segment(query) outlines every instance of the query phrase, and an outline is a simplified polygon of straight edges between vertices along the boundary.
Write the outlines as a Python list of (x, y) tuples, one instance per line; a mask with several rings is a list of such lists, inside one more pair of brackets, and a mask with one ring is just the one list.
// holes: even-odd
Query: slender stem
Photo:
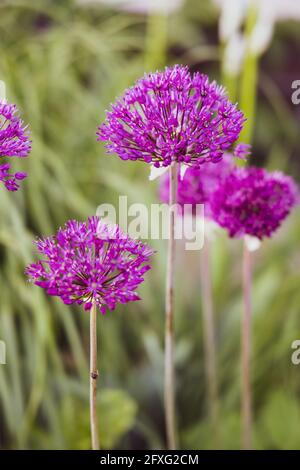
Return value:
[(252, 140), (254, 128), (256, 109), (257, 93), (258, 65), (259, 57), (254, 53), (252, 51), (249, 44), (251, 35), (257, 21), (257, 7), (252, 3), (250, 3), (247, 15), (245, 35), (247, 44), (241, 80), (241, 87), (239, 104), (247, 119), (240, 135), (239, 141), (249, 144)]
[(241, 373), (242, 379), (242, 444), (244, 449), (251, 449), (252, 445), (252, 404), (250, 372), (251, 339), (251, 254), (244, 242), (243, 261), (243, 294), (244, 306), (243, 319), (241, 325), (241, 331), (242, 367)]
[(236, 102), (238, 97), (238, 95), (239, 73), (233, 73), (228, 70), (228, 66), (226, 64), (226, 49), (228, 45), (227, 43), (223, 43), (225, 44), (221, 44), (220, 50), (221, 58), (222, 58), (221, 65), (222, 83), (224, 86), (227, 92), (229, 98), (232, 102)]
[(97, 313), (96, 305), (94, 304), (90, 311), (90, 426), (91, 432), (92, 450), (99, 450), (100, 446), (99, 445), (98, 429), (97, 416), (97, 381), (98, 377), (97, 362), (97, 331), (96, 327)]
[(232, 102), (236, 102), (237, 101), (238, 89), (238, 78), (235, 74), (231, 74), (228, 72), (223, 71), (223, 75), (222, 82), (224, 86), (225, 87), (229, 97)]
[(170, 186), (169, 203), (170, 207), (169, 216), (169, 234), (166, 282), (166, 310), (165, 333), (165, 387), (164, 391), (165, 411), (167, 442), (168, 449), (172, 450), (176, 450), (175, 412), (174, 372), (174, 353), (173, 349), (174, 337), (173, 325), (174, 307), (174, 283), (175, 261), (175, 211), (170, 208), (176, 203), (177, 183), (177, 164), (173, 163), (170, 168)]
[(0, 99), (1, 101), (6, 99), (6, 86), (4, 81), (0, 80)]
[(245, 62), (242, 75), (241, 88), (240, 102), (240, 106), (245, 115), (247, 119), (245, 123), (242, 131), (239, 140), (245, 143), (250, 143), (252, 140), (254, 128), (255, 117), (256, 111), (257, 91), (258, 69), (258, 57), (250, 51), (247, 54), (245, 58)]
[(201, 272), (202, 309), (203, 318), (204, 340), (204, 354), (206, 378), (207, 391), (209, 411), (215, 437), (215, 442), (217, 446), (219, 443), (219, 413), (218, 390), (217, 376), (216, 357), (214, 318), (212, 294), (211, 260), (210, 251), (210, 241), (206, 238), (202, 249)]
[(153, 13), (148, 15), (147, 22), (146, 38), (145, 49), (145, 69), (148, 71), (154, 70), (163, 67), (166, 63), (167, 58), (168, 40), (168, 19), (167, 15), (161, 14)]

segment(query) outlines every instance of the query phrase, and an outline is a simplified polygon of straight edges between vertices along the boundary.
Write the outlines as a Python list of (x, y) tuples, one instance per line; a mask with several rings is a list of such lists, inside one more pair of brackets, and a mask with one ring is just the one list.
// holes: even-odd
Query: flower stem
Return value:
[(167, 58), (168, 40), (168, 19), (167, 15), (160, 14), (156, 13), (151, 13), (148, 15), (147, 22), (146, 38), (145, 49), (145, 67), (146, 71), (151, 71), (163, 67), (166, 63)]
[(98, 377), (97, 362), (97, 331), (96, 327), (97, 313), (96, 305), (94, 303), (90, 311), (90, 426), (91, 432), (92, 450), (99, 450), (100, 446), (99, 445), (98, 429), (97, 416), (97, 381)]
[(240, 106), (244, 113), (247, 118), (242, 131), (240, 135), (239, 141), (249, 144), (252, 140), (254, 128), (255, 117), (256, 111), (257, 91), (258, 69), (258, 59), (256, 55), (250, 52), (248, 52), (245, 58), (245, 64), (243, 70), (241, 86)]
[(174, 309), (174, 284), (175, 262), (175, 212), (171, 207), (176, 204), (177, 184), (177, 163), (173, 163), (170, 168), (169, 219), (169, 238), (168, 249), (166, 283), (166, 310), (165, 333), (165, 386), (164, 391), (165, 413), (167, 441), (168, 450), (176, 450), (175, 412), (174, 372), (174, 353), (173, 349), (174, 337), (173, 325)]
[(219, 413), (218, 390), (217, 378), (216, 357), (215, 335), (214, 320), (212, 293), (211, 263), (210, 250), (210, 241), (206, 238), (202, 249), (201, 272), (202, 307), (204, 338), (204, 354), (207, 392), (209, 411), (215, 439), (215, 444), (219, 446)]
[(241, 331), (242, 367), (241, 373), (242, 379), (242, 444), (244, 449), (250, 450), (252, 446), (252, 402), (251, 391), (250, 368), (251, 340), (251, 254), (244, 242), (243, 261), (243, 294), (244, 308), (243, 317), (241, 325)]
[(251, 2), (249, 8), (247, 15), (245, 36), (247, 43), (246, 51), (244, 59), (244, 64), (241, 79), (241, 86), (239, 103), (241, 108), (244, 113), (247, 120), (240, 135), (239, 141), (247, 144), (251, 143), (253, 135), (256, 110), (257, 92), (258, 70), (258, 63), (259, 57), (251, 50), (250, 43), (250, 37), (257, 20), (257, 8)]

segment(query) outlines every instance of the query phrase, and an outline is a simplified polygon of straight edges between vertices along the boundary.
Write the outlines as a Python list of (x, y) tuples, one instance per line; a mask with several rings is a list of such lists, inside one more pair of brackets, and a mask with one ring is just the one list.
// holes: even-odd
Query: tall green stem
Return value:
[(98, 427), (97, 416), (97, 381), (98, 377), (97, 362), (97, 328), (96, 324), (97, 316), (97, 311), (96, 306), (94, 303), (90, 311), (90, 426), (91, 432), (92, 450), (99, 450), (100, 446), (99, 445)]
[(242, 445), (244, 449), (251, 449), (252, 445), (252, 403), (251, 380), (250, 370), (251, 348), (251, 316), (252, 312), (251, 301), (251, 289), (252, 279), (251, 254), (244, 242), (243, 259), (243, 304), (244, 302), (243, 316), (241, 324), (241, 345), (242, 355), (241, 366), (242, 388)]
[(241, 80), (240, 106), (247, 119), (239, 140), (250, 145), (253, 135), (254, 123), (255, 118), (257, 94), (258, 64), (259, 57), (251, 50), (250, 43), (250, 38), (257, 20), (257, 8), (252, 4), (250, 4), (247, 17), (245, 33), (246, 41), (246, 51)]
[(255, 116), (256, 110), (257, 88), (258, 66), (258, 58), (250, 51), (246, 54), (245, 61), (242, 76), (241, 87), (240, 106), (245, 115), (247, 119), (245, 123), (239, 139), (242, 142), (247, 143), (251, 143), (253, 135)]
[(169, 236), (167, 260), (166, 287), (166, 307), (165, 330), (165, 384), (164, 391), (165, 413), (167, 444), (169, 450), (176, 450), (175, 410), (175, 401), (174, 346), (174, 290), (175, 268), (175, 215), (174, 204), (176, 204), (177, 194), (177, 163), (174, 162), (170, 167), (169, 219)]
[(218, 391), (217, 376), (216, 357), (215, 334), (212, 289), (211, 264), (210, 247), (210, 242), (206, 238), (201, 252), (202, 256), (201, 263), (201, 280), (202, 302), (203, 327), (204, 333), (204, 354), (207, 390), (208, 403), (211, 421), (215, 438), (215, 444), (219, 445), (219, 412)]
[(220, 51), (221, 56), (222, 58), (221, 69), (222, 79), (222, 83), (226, 90), (229, 98), (232, 102), (236, 102), (236, 101), (238, 97), (238, 88), (239, 78), (238, 74), (230, 73), (226, 64), (226, 48), (227, 44), (225, 43), (226, 44), (221, 44)]
[(4, 81), (0, 80), (0, 100), (5, 100), (6, 98), (6, 86)]
[(150, 14), (148, 18), (146, 35), (145, 54), (145, 67), (146, 71), (152, 71), (158, 68), (162, 67), (166, 64), (167, 56), (168, 30), (168, 19), (167, 15), (159, 14)]

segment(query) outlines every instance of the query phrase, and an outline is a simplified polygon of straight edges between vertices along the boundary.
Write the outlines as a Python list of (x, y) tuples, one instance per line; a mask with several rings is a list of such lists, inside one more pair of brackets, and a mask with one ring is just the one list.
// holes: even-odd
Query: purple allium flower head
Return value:
[(144, 280), (143, 275), (150, 267), (147, 263), (153, 252), (148, 246), (138, 241), (131, 239), (120, 230), (118, 226), (110, 226), (105, 224), (97, 217), (92, 217), (86, 222), (68, 221), (64, 228), (60, 229), (55, 236), (35, 241), (39, 252), (44, 258), (26, 268), (26, 273), (32, 282), (45, 289), (48, 294), (61, 297), (65, 304), (83, 304), (86, 310), (90, 309), (93, 303), (104, 313), (106, 308), (113, 310), (117, 303), (125, 303), (139, 299), (135, 289)]
[[(188, 168), (182, 178), (178, 174), (177, 195), (177, 203), (183, 206), (187, 204), (194, 206), (192, 209), (198, 204), (204, 204), (205, 216), (211, 219), (210, 201), (211, 195), (217, 188), (220, 183), (234, 168), (234, 160), (231, 154), (225, 153), (222, 159), (217, 165), (211, 162), (201, 166), (199, 169), (192, 168)], [(159, 192), (160, 200), (165, 203), (169, 203), (169, 191), (170, 179), (169, 174), (165, 174), (160, 179)]]
[(214, 220), (221, 226), (226, 229), (231, 237), (237, 237), (248, 235), (255, 237), (261, 240), (265, 237), (270, 237), (278, 228), (290, 212), (294, 205), (299, 202), (299, 193), (296, 184), (292, 178), (278, 171), (269, 173), (265, 169), (250, 167), (248, 168), (236, 168), (226, 177), (213, 194), (211, 200), (211, 208)]
[(177, 65), (164, 71), (146, 75), (137, 81), (135, 85), (124, 93), (123, 97), (119, 98), (107, 114), (106, 122), (97, 130), (98, 140), (107, 141), (106, 147), (109, 153), (117, 153), (122, 160), (139, 160), (154, 164), (155, 167), (169, 166), (173, 161), (185, 163), (190, 166), (199, 167), (202, 162), (218, 162), (222, 157), (223, 153), (235, 143), (242, 129), (244, 118), (242, 112), (233, 104), (228, 99), (223, 89), (214, 82), (210, 83), (207, 76), (199, 73), (191, 74), (187, 67)]
[[(29, 153), (31, 149), (31, 142), (29, 139), (28, 130), (19, 117), (17, 109), (15, 105), (9, 104), (4, 101), (0, 101), (0, 159), (6, 157), (26, 157)], [(0, 167), (0, 181), (4, 182), (7, 189), (15, 192), (19, 186), (17, 182), (25, 178), (27, 173), (17, 173), (13, 174), (9, 173), (10, 168), (10, 164), (2, 164)]]

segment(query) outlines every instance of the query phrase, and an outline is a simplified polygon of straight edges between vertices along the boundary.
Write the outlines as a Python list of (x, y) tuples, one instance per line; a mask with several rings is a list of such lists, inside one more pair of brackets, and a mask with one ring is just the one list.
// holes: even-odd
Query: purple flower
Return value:
[[(31, 142), (29, 138), (27, 126), (25, 126), (20, 118), (19, 118), (17, 109), (15, 105), (9, 104), (3, 101), (0, 101), (0, 159), (6, 157), (26, 157), (29, 153), (31, 149)], [(4, 182), (7, 189), (11, 191), (16, 191), (19, 187), (18, 182), (26, 177), (26, 173), (18, 173), (12, 174), (9, 172), (10, 168), (10, 164), (2, 164), (0, 167), (0, 181)]]
[(226, 229), (231, 237), (240, 237), (244, 235), (249, 235), (261, 239), (265, 237), (269, 237), (276, 231), (283, 221), (288, 215), (295, 204), (299, 202), (299, 196), (298, 189), (293, 179), (278, 171), (269, 173), (265, 169), (251, 167), (249, 168), (235, 168), (224, 180), (213, 194), (211, 200), (211, 208), (214, 220), (221, 226)]
[(251, 146), (248, 144), (241, 143), (237, 144), (234, 150), (233, 155), (235, 157), (244, 160), (246, 160), (249, 155), (250, 155), (251, 151)]
[(14, 174), (12, 174), (9, 172), (11, 165), (7, 163), (5, 164), (0, 165), (0, 181), (4, 182), (5, 187), (10, 191), (17, 191), (19, 187), (18, 182), (26, 178), (27, 174), (25, 173), (18, 172)]
[(93, 303), (97, 305), (103, 314), (106, 308), (113, 310), (118, 302), (123, 303), (140, 299), (135, 291), (139, 284), (144, 280), (143, 275), (151, 267), (146, 264), (153, 251), (147, 246), (138, 241), (131, 239), (120, 231), (118, 226), (111, 227), (105, 224), (97, 217), (92, 217), (86, 222), (68, 221), (64, 228), (60, 229), (55, 236), (35, 241), (39, 253), (45, 257), (27, 267), (26, 272), (32, 282), (45, 289), (48, 294), (61, 297), (65, 304), (83, 304), (86, 310), (90, 309)]
[[(178, 176), (177, 195), (177, 203), (183, 206), (187, 204), (192, 205), (192, 210), (194, 210), (197, 204), (204, 204), (205, 216), (211, 218), (210, 202), (211, 194), (215, 191), (222, 180), (226, 176), (233, 170), (234, 166), (233, 158), (231, 154), (226, 153), (218, 164), (212, 163), (208, 163), (200, 167), (200, 169), (190, 168), (187, 169), (183, 177)], [(165, 174), (160, 180), (159, 192), (160, 200), (165, 203), (169, 203), (169, 191), (170, 179), (169, 174)]]
[(214, 82), (210, 83), (207, 76), (199, 73), (191, 75), (187, 67), (177, 65), (160, 72), (147, 75), (137, 81), (135, 85), (124, 93), (123, 97), (119, 98), (107, 114), (106, 122), (97, 130), (98, 140), (107, 141), (106, 147), (109, 153), (117, 153), (122, 160), (138, 160), (153, 163), (155, 167), (169, 166), (173, 161), (182, 162), (191, 166), (198, 167), (205, 162), (218, 162), (222, 157), (223, 153), (235, 143), (242, 129), (244, 118), (242, 113), (228, 99), (223, 89)]

